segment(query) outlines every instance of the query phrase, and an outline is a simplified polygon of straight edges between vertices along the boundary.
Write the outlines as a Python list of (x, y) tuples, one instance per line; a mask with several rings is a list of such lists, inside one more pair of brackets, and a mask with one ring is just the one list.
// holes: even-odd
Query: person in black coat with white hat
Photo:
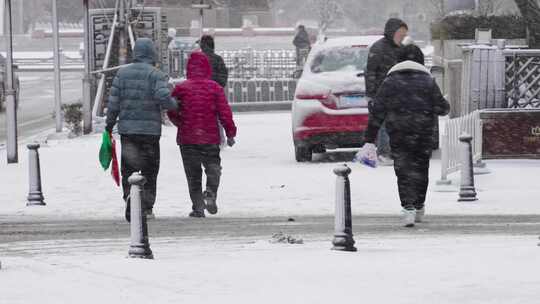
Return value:
[(385, 124), (390, 137), (391, 152), (398, 184), (400, 198), (403, 209), (405, 226), (412, 227), (415, 222), (421, 222), (425, 212), (424, 206), (428, 184), (429, 161), (432, 153), (434, 128), (438, 120), (434, 120), (435, 116), (447, 115), (450, 109), (450, 105), (441, 92), (430, 72), (424, 65), (424, 57), (422, 51), (416, 46), (411, 44), (403, 48), (400, 54), (400, 62), (391, 68), (373, 100), (370, 104), (370, 112), (368, 128), (365, 134), (366, 145), (363, 150), (372, 152), (376, 150), (374, 143), (381, 125)]

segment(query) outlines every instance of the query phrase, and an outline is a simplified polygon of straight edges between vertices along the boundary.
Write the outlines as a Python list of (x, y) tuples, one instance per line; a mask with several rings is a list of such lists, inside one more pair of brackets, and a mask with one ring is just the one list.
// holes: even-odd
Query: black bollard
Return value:
[(472, 136), (464, 132), (459, 138), (460, 142), (461, 173), (461, 180), (459, 196), (458, 202), (477, 201), (477, 194), (475, 190), (474, 177), (473, 167), (472, 144)]
[(146, 218), (143, 214), (142, 207), (142, 187), (146, 182), (146, 178), (139, 173), (134, 173), (129, 177), (128, 181), (131, 187), (130, 190), (130, 212), (131, 220), (130, 224), (131, 232), (131, 244), (128, 253), (131, 258), (153, 259), (153, 254), (150, 248), (148, 237), (148, 230)]
[(358, 250), (354, 246), (355, 242), (353, 238), (352, 226), (350, 182), (348, 177), (352, 170), (348, 166), (344, 165), (334, 169), (334, 173), (337, 175), (336, 188), (335, 223), (335, 233), (333, 241), (333, 250), (346, 251), (354, 251)]
[(27, 145), (29, 152), (29, 193), (27, 199), (27, 206), (45, 206), (44, 197), (42, 191), (42, 187), (40, 165), (39, 152), (40, 144), (35, 143)]

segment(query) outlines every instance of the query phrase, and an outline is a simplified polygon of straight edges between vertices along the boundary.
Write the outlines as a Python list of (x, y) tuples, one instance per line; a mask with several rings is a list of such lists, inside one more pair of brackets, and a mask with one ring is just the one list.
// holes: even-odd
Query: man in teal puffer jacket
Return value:
[(127, 180), (131, 174), (140, 171), (147, 180), (142, 196), (144, 213), (149, 218), (153, 217), (153, 208), (156, 197), (156, 187), (160, 161), (160, 151), (159, 142), (161, 134), (162, 118), (161, 113), (165, 110), (174, 110), (178, 108), (178, 102), (171, 98), (166, 75), (155, 67), (157, 53), (151, 40), (147, 38), (141, 38), (136, 41), (134, 49), (134, 63), (129, 66), (120, 69), (114, 79), (107, 105), (107, 124), (106, 128), (110, 133), (118, 120), (118, 132), (121, 136), (121, 169), (123, 192), (123, 197), (126, 202), (126, 220), (130, 220), (130, 211), (129, 196), (130, 186)]

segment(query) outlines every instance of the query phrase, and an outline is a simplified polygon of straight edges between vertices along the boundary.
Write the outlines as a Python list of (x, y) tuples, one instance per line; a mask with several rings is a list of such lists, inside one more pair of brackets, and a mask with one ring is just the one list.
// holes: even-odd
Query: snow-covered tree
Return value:
[[(498, 13), (503, 7), (503, 5), (508, 1), (502, 0), (478, 0), (475, 12), (478, 15), (484, 16), (491, 15)], [(429, 0), (430, 5), (436, 17), (436, 18), (440, 19), (447, 15), (450, 12), (447, 6), (447, 0)]]
[(339, 3), (333, 0), (310, 0), (309, 4), (318, 21), (319, 25), (319, 31), (324, 34), (329, 27), (334, 24), (337, 20), (342, 19), (344, 15), (342, 7)]
[(503, 0), (478, 0), (478, 5), (476, 9), (476, 12), (480, 15), (486, 16), (495, 14), (500, 11), (505, 1)]
[(528, 43), (530, 48), (534, 48), (536, 49), (540, 48), (540, 8), (537, 0), (514, 0), (524, 18), (526, 23), (529, 30), (529, 39)]
[(447, 13), (445, 2), (447, 0), (429, 0), (430, 7), (436, 20), (439, 20), (443, 18)]

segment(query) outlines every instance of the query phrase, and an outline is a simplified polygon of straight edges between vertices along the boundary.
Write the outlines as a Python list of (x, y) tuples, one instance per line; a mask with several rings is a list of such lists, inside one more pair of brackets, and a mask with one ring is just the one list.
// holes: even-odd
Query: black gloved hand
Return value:
[(233, 147), (235, 144), (236, 143), (234, 138), (227, 138), (227, 144), (229, 147)]
[(107, 125), (105, 128), (105, 129), (107, 132), (112, 134), (112, 133), (114, 126), (112, 125)]

